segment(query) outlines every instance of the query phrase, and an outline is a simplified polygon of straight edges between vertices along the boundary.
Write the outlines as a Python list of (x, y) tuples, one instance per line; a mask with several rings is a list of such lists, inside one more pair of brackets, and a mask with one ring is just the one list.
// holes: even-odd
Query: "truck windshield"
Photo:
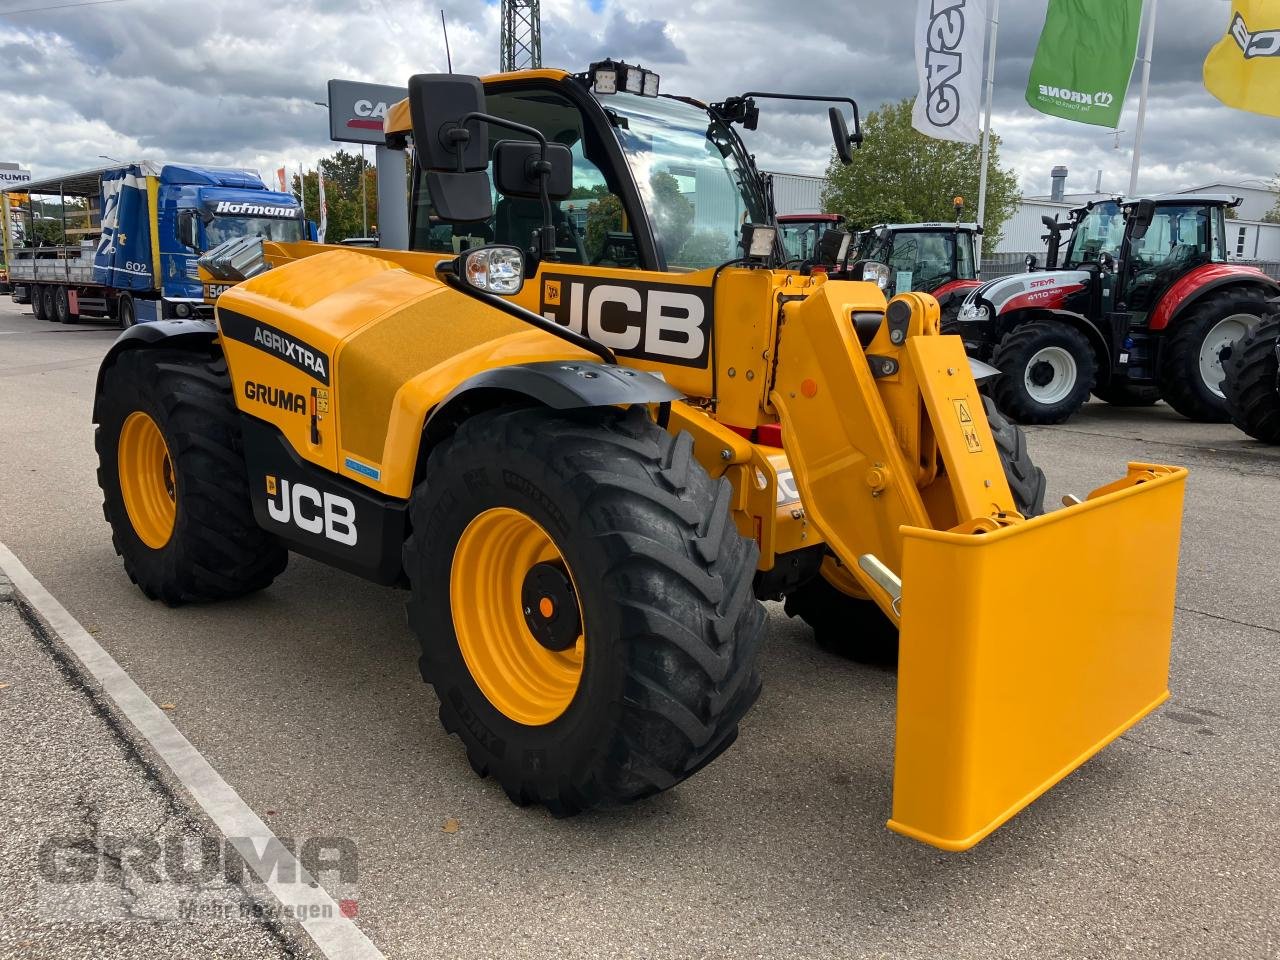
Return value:
[(1064, 267), (1073, 268), (1086, 264), (1098, 262), (1100, 255), (1106, 253), (1118, 257), (1125, 230), (1124, 219), (1118, 204), (1113, 201), (1106, 201), (1094, 205), (1076, 226), (1073, 232)]
[(250, 236), (259, 236), (266, 240), (281, 242), (297, 242), (303, 239), (301, 222), (296, 219), (257, 217), (216, 216), (205, 227), (205, 232), (208, 250), (229, 239)]
[(787, 261), (811, 259), (815, 256), (820, 238), (826, 229), (836, 228), (837, 224), (829, 221), (791, 221), (779, 223), (781, 239)]
[(669, 97), (649, 98), (621, 92), (601, 98), (601, 103), (614, 120), (614, 128), (648, 212), (658, 244), (670, 270), (697, 270), (737, 258), (742, 223), (768, 223), (762, 186), (734, 132), (702, 108)]

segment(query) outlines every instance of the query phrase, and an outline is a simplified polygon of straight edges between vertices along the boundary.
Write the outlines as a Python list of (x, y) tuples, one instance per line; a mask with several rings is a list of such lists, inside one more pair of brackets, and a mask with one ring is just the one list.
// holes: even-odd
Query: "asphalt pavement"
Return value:
[[(647, 802), (558, 821), (537, 808), (515, 809), (493, 782), (474, 777), (458, 744), (437, 725), (435, 696), (420, 680), (399, 592), (370, 585), (297, 556), (272, 588), (241, 601), (173, 610), (146, 600), (124, 575), (102, 518), (90, 419), (96, 367), (117, 332), (105, 326), (44, 324), (6, 298), (0, 301), (0, 538), (120, 663), (278, 836), (350, 838), (359, 854), (357, 923), (388, 957), (654, 958), (769, 957), (984, 958), (1023, 957), (1280, 958), (1280, 603), (1276, 592), (1280, 513), (1280, 449), (1258, 445), (1228, 425), (1190, 425), (1164, 406), (1126, 411), (1092, 403), (1066, 426), (1029, 430), (1032, 453), (1048, 475), (1050, 503), (1121, 476), (1127, 459), (1183, 464), (1191, 468), (1182, 545), (1170, 702), (973, 850), (948, 855), (887, 832), (893, 743), (894, 674), (845, 662), (816, 649), (806, 628), (771, 605), (762, 696), (733, 748), (688, 783)], [(0, 735), (4, 810), (30, 823), (4, 839), (0, 892), (27, 885), (44, 835), (62, 829), (95, 766), (91, 745), (129, 762), (100, 713), (88, 708), (66, 673), (51, 674), (49, 652), (0, 606), (0, 718), (20, 735)], [(0, 955), (23, 955), (21, 943), (68, 944), (59, 956), (95, 956), (89, 920), (52, 921), (34, 908), (5, 918)], [(278, 929), (229, 922), (214, 935), (218, 955), (259, 956), (292, 949), (287, 917)], [(129, 956), (199, 956), (140, 936)], [(183, 795), (160, 793), (145, 802), (182, 809)], [(45, 754), (72, 755), (84, 747), (85, 761), (50, 764)], [(145, 763), (120, 774), (144, 790)], [(41, 674), (39, 701), (25, 678)], [(1061, 570), (1064, 583), (1089, 571)]]

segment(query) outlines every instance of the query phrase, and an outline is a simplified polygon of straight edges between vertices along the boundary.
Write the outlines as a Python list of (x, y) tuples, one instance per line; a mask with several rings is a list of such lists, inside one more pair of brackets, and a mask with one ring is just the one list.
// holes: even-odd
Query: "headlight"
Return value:
[(469, 286), (479, 290), (501, 295), (511, 295), (519, 292), (523, 285), (524, 253), (516, 247), (496, 245), (476, 248), (462, 255), (462, 269), (458, 271)]
[(980, 322), (986, 320), (988, 315), (987, 306), (969, 303), (963, 305), (958, 312), (957, 317), (958, 321), (963, 322)]
[(865, 261), (862, 266), (860, 279), (877, 284), (883, 292), (889, 288), (890, 272), (888, 265), (873, 261)]

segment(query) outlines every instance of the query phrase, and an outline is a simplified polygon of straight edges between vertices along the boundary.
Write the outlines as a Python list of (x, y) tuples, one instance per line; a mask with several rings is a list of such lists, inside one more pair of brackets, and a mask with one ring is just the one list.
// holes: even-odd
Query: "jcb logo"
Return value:
[(1250, 59), (1258, 57), (1280, 57), (1280, 30), (1269, 30), (1251, 33), (1241, 15), (1237, 13), (1234, 17), (1230, 29), (1231, 35), (1239, 46), (1245, 58)]
[(543, 315), (625, 356), (689, 366), (703, 366), (706, 360), (710, 333), (710, 295), (707, 289), (673, 284), (651, 283), (621, 284), (588, 277), (550, 276), (544, 278), (541, 293), (541, 311)]
[(322, 492), (311, 486), (268, 475), (266, 479), (267, 509), (271, 518), (279, 523), (292, 525), (305, 532), (322, 536), (336, 543), (351, 547), (355, 547), (358, 538), (355, 505), (350, 499), (330, 492)]

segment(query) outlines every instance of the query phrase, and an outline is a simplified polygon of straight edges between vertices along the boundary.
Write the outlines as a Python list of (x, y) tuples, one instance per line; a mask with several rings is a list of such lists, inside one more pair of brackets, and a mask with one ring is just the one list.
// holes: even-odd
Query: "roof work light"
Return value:
[(659, 75), (642, 68), (610, 59), (594, 63), (589, 67), (586, 76), (596, 94), (601, 95), (615, 94), (620, 90), (647, 97), (657, 97), (659, 90)]

